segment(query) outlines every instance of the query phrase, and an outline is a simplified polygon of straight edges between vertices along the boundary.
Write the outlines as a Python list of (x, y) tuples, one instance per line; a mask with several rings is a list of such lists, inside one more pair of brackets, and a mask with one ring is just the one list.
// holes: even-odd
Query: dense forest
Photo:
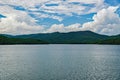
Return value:
[(115, 38), (114, 36), (107, 39), (98, 41), (96, 42), (99, 44), (120, 44), (120, 36), (116, 36)]
[(27, 39), (21, 38), (11, 38), (4, 36), (0, 35), (0, 44), (49, 44), (47, 42), (40, 40), (34, 39), (32, 39), (28, 38), (30, 39), (26, 38)]

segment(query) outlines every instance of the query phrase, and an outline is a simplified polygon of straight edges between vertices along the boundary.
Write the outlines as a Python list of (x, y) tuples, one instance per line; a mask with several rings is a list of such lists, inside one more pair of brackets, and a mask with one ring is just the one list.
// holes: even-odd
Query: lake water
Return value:
[(120, 80), (120, 45), (1, 45), (0, 48), (0, 80)]

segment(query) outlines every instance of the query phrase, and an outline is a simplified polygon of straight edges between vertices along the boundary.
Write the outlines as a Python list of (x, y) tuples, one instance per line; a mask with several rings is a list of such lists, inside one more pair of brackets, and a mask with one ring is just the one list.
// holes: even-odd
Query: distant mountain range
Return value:
[[(6, 43), (9, 43), (9, 40), (10, 39), (11, 41), (11, 44), (15, 42), (15, 40), (17, 45), (17, 43), (22, 44), (42, 44), (40, 43), (46, 44), (44, 43), (48, 44), (46, 43), (53, 44), (120, 44), (120, 35), (112, 36), (102, 35), (89, 31), (79, 31), (77, 32), (61, 33), (57, 32), (53, 33), (41, 33), (37, 34), (21, 35), (14, 36), (10, 35), (1, 35), (3, 38), (3, 36), (9, 39), (4, 39), (5, 42), (6, 40)], [(1, 40), (2, 38), (0, 37), (0, 45), (2, 41)]]

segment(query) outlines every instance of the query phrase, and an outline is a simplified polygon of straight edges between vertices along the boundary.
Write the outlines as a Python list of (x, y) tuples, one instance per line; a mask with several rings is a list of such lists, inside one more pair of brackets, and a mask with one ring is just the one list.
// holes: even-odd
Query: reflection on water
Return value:
[(120, 46), (118, 45), (7, 45), (2, 46), (1, 44), (0, 49), (0, 80), (120, 80)]

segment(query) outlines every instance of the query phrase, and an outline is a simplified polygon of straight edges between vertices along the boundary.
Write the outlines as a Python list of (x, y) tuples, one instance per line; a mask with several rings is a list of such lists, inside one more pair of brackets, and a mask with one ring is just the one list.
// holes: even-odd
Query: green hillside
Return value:
[(9, 38), (5, 36), (1, 35), (0, 36), (0, 44), (47, 44), (47, 42), (35, 39), (31, 39), (25, 38), (27, 39), (19, 38)]
[(120, 35), (116, 36), (112, 36), (109, 38), (104, 40), (98, 41), (97, 42), (97, 43), (102, 44), (120, 44)]

